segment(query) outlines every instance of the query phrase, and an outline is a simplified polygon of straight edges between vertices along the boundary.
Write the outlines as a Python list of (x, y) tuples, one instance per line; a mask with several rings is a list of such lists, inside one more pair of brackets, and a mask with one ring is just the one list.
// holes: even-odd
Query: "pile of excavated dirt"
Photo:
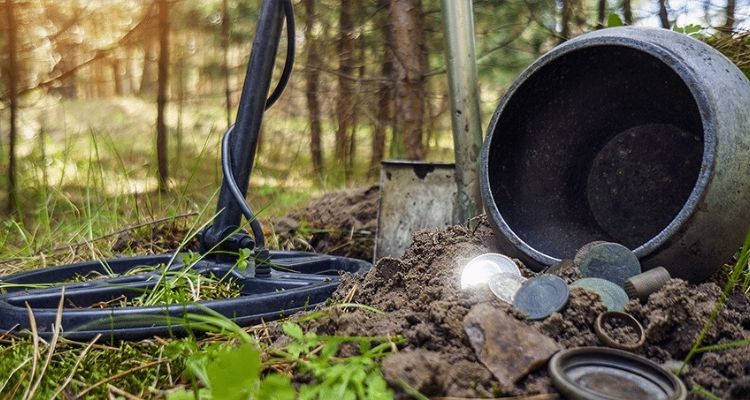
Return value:
[[(596, 316), (605, 310), (597, 295), (581, 289), (573, 289), (567, 308), (542, 321), (528, 321), (511, 306), (499, 301), (487, 290), (462, 291), (459, 286), (459, 269), (469, 258), (492, 250), (493, 234), (484, 219), (474, 231), (456, 226), (441, 230), (417, 233), (412, 244), (401, 259), (386, 258), (379, 261), (367, 275), (361, 278), (347, 277), (333, 298), (340, 301), (354, 289), (353, 301), (379, 308), (385, 314), (376, 314), (365, 310), (341, 311), (310, 323), (307, 328), (322, 334), (355, 335), (403, 335), (407, 342), (400, 351), (384, 359), (382, 370), (386, 378), (402, 398), (409, 398), (401, 389), (402, 381), (429, 397), (442, 396), (472, 398), (556, 393), (544, 365), (510, 387), (501, 384), (477, 357), (464, 327), (464, 318), (476, 304), (485, 302), (511, 315), (552, 339), (562, 348), (602, 345), (592, 329)], [(646, 305), (631, 300), (626, 309), (640, 321), (647, 331), (647, 343), (638, 353), (660, 363), (682, 360), (708, 317), (721, 290), (715, 283), (692, 285), (674, 278), (660, 291), (651, 295)], [(738, 393), (747, 394), (750, 354), (747, 348), (707, 353), (696, 356), (683, 376), (686, 386), (700, 385), (720, 396), (734, 396)], [(750, 337), (750, 306), (744, 294), (733, 294), (706, 338), (706, 345)], [(522, 267), (525, 276), (534, 274)]]
[(367, 260), (372, 260), (377, 226), (377, 217), (380, 194), (378, 185), (370, 187), (344, 190), (329, 193), (308, 203), (301, 208), (292, 212), (285, 217), (271, 221), (273, 232), (277, 237), (280, 247), (286, 250), (306, 250)]

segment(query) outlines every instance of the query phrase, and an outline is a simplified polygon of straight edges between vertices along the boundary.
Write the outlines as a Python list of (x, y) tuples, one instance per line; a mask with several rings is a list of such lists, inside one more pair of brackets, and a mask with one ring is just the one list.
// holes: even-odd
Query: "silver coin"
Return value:
[(499, 299), (507, 303), (512, 304), (516, 293), (527, 279), (522, 277), (522, 276), (506, 272), (502, 272), (492, 276), (489, 281), (488, 285), (493, 294)]
[(521, 276), (520, 270), (513, 260), (506, 256), (496, 253), (486, 253), (471, 259), (464, 267), (461, 274), (461, 288), (466, 289), (471, 287), (475, 287), (487, 284), (490, 278), (496, 274), (505, 272)]

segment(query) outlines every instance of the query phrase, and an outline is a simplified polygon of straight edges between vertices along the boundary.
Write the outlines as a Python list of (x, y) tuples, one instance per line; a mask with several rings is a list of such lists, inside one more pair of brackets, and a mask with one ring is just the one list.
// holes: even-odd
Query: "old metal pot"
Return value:
[(663, 264), (673, 276), (700, 282), (733, 256), (750, 226), (750, 82), (726, 57), (702, 42), (669, 30), (622, 27), (591, 32), (569, 41), (550, 51), (525, 70), (505, 94), (491, 121), (481, 157), (480, 180), (484, 204), (502, 250), (516, 256), (537, 270), (566, 258), (572, 258), (577, 248), (596, 239), (622, 243), (633, 250), (646, 269)]

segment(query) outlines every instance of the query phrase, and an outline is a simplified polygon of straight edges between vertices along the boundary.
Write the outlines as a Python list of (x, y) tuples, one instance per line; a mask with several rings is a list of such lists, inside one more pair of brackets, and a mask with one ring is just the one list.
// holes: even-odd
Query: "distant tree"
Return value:
[(354, 48), (355, 42), (354, 37), (353, 0), (341, 0), (339, 11), (339, 35), (337, 48), (339, 64), (338, 71), (338, 93), (336, 101), (337, 128), (335, 136), (335, 151), (336, 157), (344, 168), (344, 174), (347, 178), (351, 172), (349, 162), (348, 164), (350, 146), (352, 121), (355, 100), (352, 76), (355, 68), (354, 61)]
[(167, 129), (165, 119), (165, 109), (168, 101), (169, 65), (169, 0), (158, 0), (159, 53), (158, 66), (157, 112), (157, 119), (156, 123), (157, 131), (156, 144), (158, 168), (158, 178), (159, 188), (162, 192), (168, 190), (169, 174), (168, 170)]
[[(376, 176), (379, 170), (380, 163), (385, 154), (385, 141), (387, 128), (391, 123), (391, 113), (392, 97), (391, 82), (386, 80), (382, 80), (378, 82), (377, 95), (378, 100), (375, 125), (372, 138), (371, 151), (371, 157), (369, 171), (369, 176)], [(387, 10), (390, 4), (390, 0), (378, 0), (378, 16), (377, 20), (381, 34), (383, 51), (382, 55), (380, 72), (382, 77), (391, 77), (393, 70), (392, 55), (393, 35), (388, 18)]]
[(631, 0), (623, 0), (622, 4), (623, 12), (624, 23), (628, 25), (632, 25), (633, 23), (633, 18)]
[(607, 0), (598, 0), (597, 5), (597, 20), (596, 29), (600, 29), (604, 27), (605, 20), (606, 16)]
[(318, 41), (313, 32), (316, 17), (314, 0), (303, 0), (305, 15), (305, 51), (307, 68), (305, 70), (305, 78), (306, 84), (305, 91), (310, 125), (311, 153), (313, 168), (316, 179), (320, 180), (324, 172), (323, 153), (321, 139), (322, 133), (320, 103), (318, 97), (319, 83), (320, 47)]
[(661, 26), (663, 28), (669, 29), (671, 25), (670, 25), (667, 8), (666, 1), (667, 0), (658, 0), (658, 4), (659, 10), (658, 14)]
[(229, 56), (229, 50), (231, 38), (230, 21), (228, 0), (222, 0), (222, 18), (221, 29), (222, 33), (221, 38), (221, 43), (223, 58), (223, 62), (222, 69), (224, 81), (225, 108), (227, 125), (228, 127), (231, 123), (232, 101), (231, 96), (230, 75)]
[(726, 32), (732, 32), (734, 28), (735, 18), (736, 0), (727, 0), (727, 4), (725, 10), (725, 22), (722, 27), (722, 30)]
[[(394, 116), (396, 124), (396, 130), (394, 134), (394, 143), (398, 134), (402, 139), (406, 157), (411, 160), (420, 160), (424, 158), (424, 145), (422, 136), (424, 119), (424, 71), (423, 58), (421, 53), (423, 37), (423, 28), (420, 23), (422, 10), (420, 0), (392, 0), (390, 4), (389, 13), (390, 24), (393, 34), (394, 73), (395, 77)], [(393, 149), (398, 147), (394, 144)]]
[(138, 93), (141, 96), (150, 96), (154, 91), (157, 80), (154, 71), (158, 63), (157, 58), (157, 52), (158, 38), (155, 38), (153, 34), (153, 27), (151, 23), (147, 23), (144, 29), (142, 43), (144, 54), (143, 65), (140, 83)]
[(562, 0), (561, 18), (560, 23), (559, 42), (561, 43), (567, 40), (570, 36), (570, 24), (572, 13), (572, 0)]
[(10, 115), (9, 138), (9, 161), (7, 173), (8, 185), (7, 210), (9, 214), (14, 212), (17, 208), (17, 176), (16, 153), (17, 131), (18, 95), (19, 67), (17, 57), (17, 39), (18, 27), (15, 12), (15, 0), (5, 0), (5, 24), (7, 32), (7, 37), (6, 48), (8, 63), (7, 68), (7, 89), (9, 101)]

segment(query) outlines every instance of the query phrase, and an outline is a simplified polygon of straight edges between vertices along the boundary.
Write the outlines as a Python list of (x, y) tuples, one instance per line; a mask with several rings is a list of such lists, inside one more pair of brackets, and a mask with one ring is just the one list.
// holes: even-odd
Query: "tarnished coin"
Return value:
[(461, 288), (465, 289), (486, 284), (493, 275), (504, 272), (519, 275), (521, 275), (519, 268), (511, 258), (498, 253), (485, 253), (470, 260), (463, 269), (461, 275)]
[(536, 320), (543, 319), (555, 312), (564, 308), (569, 298), (569, 291), (568, 286), (563, 279), (554, 275), (544, 274), (528, 280), (523, 284), (516, 294), (513, 301), (513, 305), (526, 315), (529, 319)]
[(515, 295), (526, 280), (520, 275), (506, 272), (502, 272), (492, 276), (488, 283), (489, 288), (496, 297), (507, 303), (512, 304)]
[(570, 288), (583, 288), (598, 294), (608, 311), (623, 311), (625, 306), (630, 299), (624, 289), (613, 282), (604, 279), (596, 278), (584, 278), (571, 283)]
[(573, 260), (576, 266), (580, 266), (583, 259), (585, 255), (589, 252), (592, 247), (599, 244), (606, 243), (605, 241), (594, 241), (586, 244), (581, 247), (576, 253)]
[(635, 254), (625, 246), (615, 243), (606, 242), (593, 245), (582, 257), (579, 266), (583, 277), (601, 278), (613, 282), (623, 288), (626, 279), (641, 273), (641, 266)]

